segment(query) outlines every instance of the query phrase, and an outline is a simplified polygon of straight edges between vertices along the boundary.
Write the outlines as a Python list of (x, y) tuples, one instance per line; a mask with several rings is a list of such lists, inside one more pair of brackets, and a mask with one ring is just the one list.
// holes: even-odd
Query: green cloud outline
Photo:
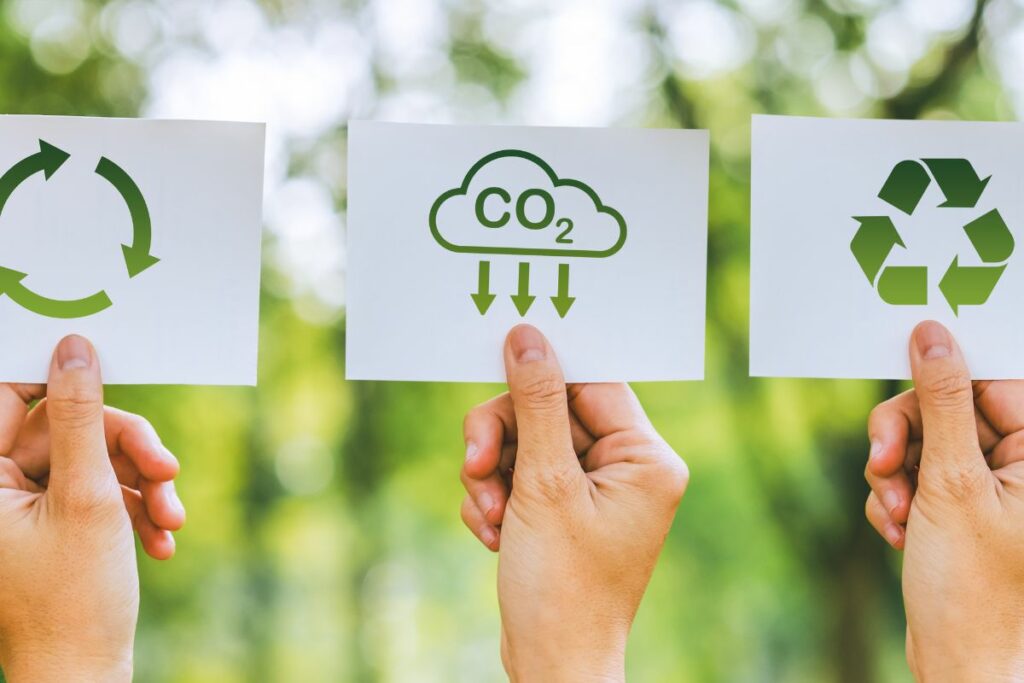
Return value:
[[(611, 256), (619, 251), (625, 243), (627, 235), (627, 225), (621, 214), (613, 208), (603, 204), (596, 192), (583, 182), (572, 179), (560, 179), (551, 167), (541, 158), (527, 151), (516, 149), (505, 149), (488, 154), (475, 163), (468, 171), (460, 187), (446, 191), (436, 199), (430, 210), (429, 219), (430, 230), (436, 241), (447, 250), (459, 253), (574, 257), (603, 258)], [(518, 157), (534, 163), (544, 171), (554, 187), (571, 187), (581, 190), (592, 200), (598, 213), (603, 213), (612, 217), (619, 226), (619, 240), (607, 250), (562, 249), (552, 248), (542, 249), (518, 247), (475, 246), (464, 246), (453, 244), (442, 237), (437, 226), (437, 215), (444, 202), (453, 197), (468, 194), (469, 186), (476, 173), (491, 161), (507, 157)]]

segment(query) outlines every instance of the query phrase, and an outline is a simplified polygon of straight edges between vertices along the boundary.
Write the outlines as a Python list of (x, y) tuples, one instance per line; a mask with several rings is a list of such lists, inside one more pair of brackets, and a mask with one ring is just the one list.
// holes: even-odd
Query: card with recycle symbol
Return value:
[(417, 125), (351, 122), (349, 132), (349, 163), (346, 375), (351, 379), (451, 381), (504, 381), (502, 347), (505, 334), (519, 322), (540, 327), (560, 353), (569, 381), (673, 380), (702, 378), (707, 235), (708, 137), (706, 131), (594, 129)]
[(1024, 128), (1020, 124), (943, 121), (865, 121), (755, 116), (752, 147), (751, 374), (758, 376), (904, 379), (909, 376), (907, 345), (911, 329), (923, 319), (940, 320), (958, 337), (976, 379), (1024, 378), (1023, 331), (1013, 312), (1024, 291), (1024, 269), (1017, 265), (1018, 241), (1024, 233), (1024, 155)]
[(0, 320), (9, 333), (0, 338), (0, 381), (45, 382), (53, 347), (66, 334), (83, 334), (96, 345), (106, 383), (254, 384), (257, 335), (264, 133), (262, 124), (2, 115), (0, 119)]

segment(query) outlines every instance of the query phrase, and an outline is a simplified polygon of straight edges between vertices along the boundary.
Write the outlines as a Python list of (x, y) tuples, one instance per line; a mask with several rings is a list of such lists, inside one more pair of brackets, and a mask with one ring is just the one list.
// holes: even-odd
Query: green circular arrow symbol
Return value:
[[(894, 248), (907, 248), (890, 216), (863, 216), (854, 218), (860, 225), (851, 243), (851, 251), (871, 285), (876, 288), (882, 300), (893, 305), (924, 305), (928, 303), (928, 270), (926, 266), (886, 266), (885, 262)], [(955, 256), (939, 283), (939, 288), (956, 316), (961, 306), (977, 306), (986, 303), (998, 282), (1015, 247), (1014, 238), (998, 210), (991, 210), (963, 228), (984, 266), (959, 266), (959, 256)], [(925, 159), (902, 161), (893, 168), (878, 197), (905, 214), (913, 215), (934, 179), (946, 200), (939, 208), (975, 208), (991, 178), (980, 179), (969, 160), (962, 159)]]
[[(142, 192), (127, 172), (106, 157), (102, 157), (94, 172), (108, 181), (120, 194), (128, 207), (133, 227), (133, 240), (131, 245), (122, 245), (123, 257), (130, 279), (157, 263), (159, 259), (151, 254), (152, 226), (148, 207)], [(27, 274), (0, 266), (0, 296), (5, 295), (14, 302), (27, 310), (47, 317), (67, 319), (87, 317), (109, 308), (113, 303), (104, 290), (80, 299), (68, 300), (52, 299), (38, 294), (25, 287), (22, 282)], [(20, 184), (40, 171), (47, 181), (71, 155), (44, 141), (39, 139), (40, 151), (19, 161), (0, 177), (0, 215), (8, 200)]]

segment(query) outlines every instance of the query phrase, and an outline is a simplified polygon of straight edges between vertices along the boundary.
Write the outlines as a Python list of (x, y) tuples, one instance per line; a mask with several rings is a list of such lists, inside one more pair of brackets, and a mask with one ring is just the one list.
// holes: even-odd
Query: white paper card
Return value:
[(751, 375), (762, 376), (901, 379), (909, 378), (908, 341), (914, 325), (931, 318), (949, 327), (962, 346), (974, 378), (1024, 378), (1024, 328), (1018, 310), (1024, 291), (1024, 249), (1018, 242), (1024, 235), (1024, 129), (1019, 124), (934, 121), (841, 120), (758, 116), (753, 121), (751, 252)]
[(53, 348), (62, 337), (73, 332), (90, 338), (97, 348), (106, 383), (256, 384), (264, 129), (263, 124), (28, 116), (4, 116), (0, 118), (0, 328), (0, 381), (45, 382)]
[(349, 134), (349, 174), (346, 374), (349, 379), (449, 381), (505, 381), (502, 352), (505, 334), (520, 321), (534, 324), (546, 334), (557, 351), (568, 381), (649, 381), (703, 378), (709, 137), (705, 131), (446, 126), (352, 122)]

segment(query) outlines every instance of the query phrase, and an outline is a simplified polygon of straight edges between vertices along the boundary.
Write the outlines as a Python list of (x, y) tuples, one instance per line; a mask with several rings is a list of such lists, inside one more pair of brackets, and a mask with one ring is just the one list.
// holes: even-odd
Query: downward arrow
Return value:
[(553, 304), (560, 317), (564, 319), (570, 309), (576, 300), (575, 297), (569, 296), (569, 264), (559, 264), (558, 275), (558, 296), (550, 297)]
[(495, 295), (489, 292), (489, 286), (490, 264), (488, 261), (480, 261), (478, 273), (478, 292), (470, 295), (475, 303), (480, 314), (484, 316), (496, 297)]
[(528, 262), (520, 262), (518, 268), (518, 294), (510, 296), (517, 310), (521, 316), (525, 316), (532, 305), (536, 297), (529, 294), (529, 288), (530, 266)]

